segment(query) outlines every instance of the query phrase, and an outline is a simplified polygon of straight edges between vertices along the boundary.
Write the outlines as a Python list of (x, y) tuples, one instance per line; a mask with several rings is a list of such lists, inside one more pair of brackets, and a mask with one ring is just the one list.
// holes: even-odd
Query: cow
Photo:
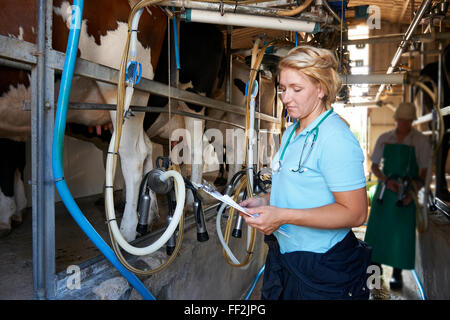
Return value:
[[(450, 201), (450, 196), (445, 175), (446, 175), (446, 162), (448, 155), (450, 133), (446, 132), (450, 127), (450, 117), (446, 116), (444, 118), (444, 133), (441, 145), (441, 150), (438, 155), (436, 171), (436, 196), (446, 201)], [(443, 51), (442, 78), (442, 90), (443, 94), (442, 107), (450, 106), (450, 87), (449, 83), (450, 79), (450, 45), (447, 45)], [(432, 90), (434, 85), (437, 89), (438, 79), (438, 62), (433, 62), (428, 64), (421, 70), (419, 79)], [(423, 106), (422, 110), (423, 114), (429, 114), (433, 109), (433, 102), (429, 94), (423, 93)], [(420, 87), (418, 87), (414, 95), (414, 102), (417, 107), (421, 105), (419, 93)]]
[[(128, 30), (128, 20), (131, 8), (137, 1), (120, 0), (114, 1), (99, 0), (85, 2), (78, 52), (78, 57), (117, 69), (119, 67)], [(143, 175), (154, 167), (151, 160), (152, 145), (143, 128), (143, 124), (145, 113), (135, 112), (133, 117), (128, 118), (124, 124), (119, 152), (126, 190), (126, 203), (120, 228), (122, 235), (129, 241), (135, 239), (137, 219), (136, 214), (139, 184)], [(30, 139), (30, 114), (22, 110), (23, 100), (29, 100), (32, 93), (30, 87), (30, 76), (28, 72), (6, 67), (0, 67), (1, 78), (0, 83), (0, 137), (2, 144), (12, 148), (20, 148), (11, 141), (22, 142)], [(158, 62), (167, 25), (167, 17), (159, 7), (148, 7), (143, 13), (138, 27), (146, 32), (138, 32), (138, 53), (137, 58), (143, 67), (143, 77), (152, 79), (154, 75), (153, 68)], [(35, 43), (37, 30), (36, 23), (37, 1), (33, 0), (3, 1), (0, 12), (0, 34)], [(23, 202), (23, 195), (11, 192), (23, 190), (23, 182), (20, 178), (21, 165), (10, 168), (15, 173), (0, 177), (7, 179), (1, 184), (0, 201), (0, 234), (7, 234), (11, 228), (11, 220), (20, 221), (22, 205), (18, 199)], [(79, 77), (74, 77), (69, 101), (82, 102), (116, 104), (117, 86)], [(53, 25), (52, 44), (54, 50), (65, 52), (71, 17), (71, 2), (62, 0), (55, 0), (53, 4)], [(74, 111), (69, 109), (66, 122), (101, 128), (114, 122), (115, 111), (90, 110)], [(131, 105), (147, 106), (149, 94), (135, 91)], [(156, 196), (152, 194), (152, 202), (149, 219), (155, 218), (157, 210)], [(59, 81), (54, 85), (57, 97)], [(2, 152), (2, 157), (6, 157), (10, 154)], [(1, 160), (11, 163), (15, 159)]]
[[(207, 122), (206, 125), (207, 132), (212, 129), (216, 129), (220, 130), (227, 155), (225, 153), (223, 159), (229, 169), (227, 179), (227, 183), (229, 183), (234, 174), (241, 170), (244, 163), (245, 147), (244, 133), (243, 129), (213, 122)], [(260, 70), (261, 74), (256, 102), (256, 111), (272, 116), (281, 118), (281, 102), (276, 95), (276, 64), (266, 65), (263, 58), (263, 64), (266, 70)], [(246, 86), (250, 76), (250, 68), (243, 57), (239, 55), (235, 55), (232, 61), (231, 90), (231, 99), (230, 103), (245, 108), (246, 98), (245, 94)], [(277, 139), (273, 132), (281, 127), (275, 123), (264, 121), (259, 121), (259, 129), (267, 130), (259, 135), (258, 153), (254, 155), (255, 164), (258, 160), (261, 167), (266, 166), (270, 166), (270, 162), (278, 148)], [(221, 119), (238, 125), (245, 128), (245, 116), (229, 112), (225, 112), (217, 110), (208, 110), (208, 117)], [(223, 85), (222, 88), (215, 93), (216, 98), (224, 101), (225, 98)], [(224, 165), (221, 165), (221, 176), (216, 179), (217, 184), (223, 184)], [(256, 118), (255, 123), (255, 129), (257, 129), (258, 120)], [(222, 152), (218, 152), (219, 157)], [(235, 136), (231, 136), (232, 132)]]
[[(217, 26), (210, 24), (205, 24), (181, 21), (179, 28), (179, 49), (180, 55), (179, 88), (191, 92), (211, 98), (216, 88), (223, 83), (224, 67), (224, 41), (223, 34)], [(182, 150), (188, 150), (188, 157), (183, 157), (191, 166), (191, 182), (201, 183), (203, 168), (203, 133), (206, 121), (188, 117), (163, 113), (147, 113), (144, 122), (144, 129), (150, 138), (157, 137), (178, 141), (180, 136), (189, 141), (182, 141), (188, 145)], [(169, 68), (168, 54), (163, 52), (156, 67), (154, 80), (167, 84), (169, 80), (168, 72)], [(171, 100), (173, 110), (182, 111), (204, 116), (206, 112), (204, 107), (194, 104)], [(168, 98), (155, 95), (151, 95), (147, 105), (151, 107), (167, 107)], [(188, 193), (187, 204), (192, 203), (192, 194)], [(168, 36), (164, 42), (163, 49), (168, 47)], [(174, 150), (174, 158), (178, 156)], [(174, 159), (178, 163), (182, 162), (175, 159)]]

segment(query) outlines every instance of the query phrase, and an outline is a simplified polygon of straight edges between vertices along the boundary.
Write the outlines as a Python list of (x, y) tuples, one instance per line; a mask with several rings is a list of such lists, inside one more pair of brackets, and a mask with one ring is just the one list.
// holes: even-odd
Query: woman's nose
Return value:
[(282, 102), (286, 104), (288, 101), (289, 103), (290, 96), (287, 91), (285, 91), (281, 94), (281, 98)]

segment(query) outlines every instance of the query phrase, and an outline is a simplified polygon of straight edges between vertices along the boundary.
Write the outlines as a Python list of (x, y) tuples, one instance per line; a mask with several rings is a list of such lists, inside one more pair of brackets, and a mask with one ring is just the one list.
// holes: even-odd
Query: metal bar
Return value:
[(358, 84), (403, 84), (407, 81), (405, 80), (406, 74), (404, 73), (398, 73), (394, 74), (388, 74), (390, 75), (382, 74), (370, 74), (364, 75), (365, 74), (360, 74), (340, 75), (343, 82), (343, 85)]
[(16, 61), (3, 58), (0, 58), (0, 65), (4, 66), (18, 69), (22, 70), (31, 71), (32, 67), (32, 65), (21, 62), (18, 62)]
[[(183, 90), (171, 87), (170, 92), (171, 99), (183, 101), (210, 108), (242, 115), (247, 114), (243, 107), (216, 100)], [(115, 69), (88, 61), (84, 59), (78, 58), (74, 73), (76, 76), (83, 76), (92, 79), (116, 85), (119, 71)], [(29, 43), (22, 46), (24, 50), (28, 50), (29, 54), (16, 55), (15, 50), (10, 50), (4, 47), (7, 45), (13, 47), (17, 44), (21, 44), (23, 40), (12, 39), (4, 36), (0, 36), (0, 57), (4, 57), (8, 59), (12, 59), (20, 62), (32, 64), (35, 63), (30, 53), (36, 51), (34, 45)], [(166, 97), (169, 97), (169, 87), (165, 84), (145, 78), (142, 78), (140, 83), (135, 86), (135, 89)], [(56, 70), (63, 71), (65, 54), (50, 49), (49, 56), (49, 67)], [(274, 117), (256, 112), (255, 117), (262, 120), (280, 124), (280, 120)], [(2, 41), (5, 40), (5, 45)]]
[[(406, 31), (403, 39), (399, 45), (395, 54), (386, 73), (391, 74), (394, 70), (397, 65), (402, 53), (406, 48), (407, 44), (409, 43), (410, 39), (418, 24), (422, 18), (429, 6), (432, 0), (424, 0), (418, 10), (413, 20)], [(385, 86), (383, 83), (379, 88), (375, 100), (379, 100), (381, 95), (384, 90)]]
[(449, 220), (450, 218), (450, 207), (442, 200), (436, 197), (435, 198), (435, 204), (436, 206), (442, 214), (443, 213)]
[[(432, 115), (433, 114), (429, 113), (425, 115), (420, 117), (416, 120), (414, 121), (412, 125), (417, 125), (419, 124), (428, 122), (432, 120)], [(447, 107), (440, 109), (442, 116), (446, 116), (450, 114), (450, 106), (447, 106)]]
[(56, 288), (55, 265), (55, 234), (54, 211), (54, 188), (52, 179), (51, 154), (54, 108), (54, 70), (49, 67), (49, 52), (51, 48), (52, 18), (53, 0), (39, 0), (37, 17), (38, 25), (37, 47), (38, 53), (35, 65), (32, 70), (32, 98), (32, 130), (31, 134), (32, 150), (32, 184), (33, 246), (33, 284), (35, 297), (39, 299), (54, 298)]
[[(224, 12), (227, 12), (241, 14), (247, 14), (273, 17), (284, 18), (276, 13), (282, 9), (279, 8), (272, 8), (256, 6), (250, 6), (229, 4), (225, 3), (214, 2), (207, 2), (184, 0), (166, 0), (157, 4), (163, 6), (184, 8), (195, 9), (199, 9), (219, 12), (222, 8)], [(318, 16), (304, 13), (299, 15), (297, 19), (310, 22), (315, 22), (328, 23), (332, 22), (332, 18), (328, 18), (327, 16)]]
[[(141, 106), (130, 106), (131, 111), (138, 112), (163, 113), (170, 113), (210, 121), (221, 123), (245, 129), (245, 127), (243, 126), (229, 121), (216, 119), (202, 115), (198, 114), (174, 110), (169, 111), (169, 109), (163, 107)], [(69, 110), (107, 110), (109, 111), (116, 110), (116, 105), (112, 104), (83, 103), (77, 102), (70, 102), (68, 106)], [(30, 103), (27, 101), (25, 101), (22, 108), (22, 111), (31, 111)]]

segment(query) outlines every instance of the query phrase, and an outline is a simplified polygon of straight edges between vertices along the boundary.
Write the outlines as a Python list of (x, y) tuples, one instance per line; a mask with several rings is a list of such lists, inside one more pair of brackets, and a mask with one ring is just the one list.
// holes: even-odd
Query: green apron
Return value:
[[(383, 264), (402, 269), (414, 269), (415, 261), (415, 245), (416, 207), (413, 200), (406, 206), (400, 207), (396, 205), (398, 194), (386, 188), (384, 194), (382, 204), (377, 200), (382, 187), (381, 181), (377, 186), (375, 195), (372, 202), (370, 214), (364, 241), (368, 243), (373, 249), (372, 254), (372, 261), (381, 264)], [(419, 170), (414, 147), (402, 144), (388, 144), (384, 146), (383, 155), (384, 162), (383, 167), (383, 172), (386, 176), (396, 179), (400, 177), (407, 176), (414, 178), (418, 176)]]

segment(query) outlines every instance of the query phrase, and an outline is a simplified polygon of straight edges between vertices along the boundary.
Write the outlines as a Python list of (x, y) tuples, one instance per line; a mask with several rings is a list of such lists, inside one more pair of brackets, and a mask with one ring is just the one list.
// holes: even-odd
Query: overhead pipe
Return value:
[(58, 99), (55, 121), (52, 151), (52, 161), (53, 173), (56, 188), (64, 204), (76, 222), (94, 244), (122, 275), (142, 296), (145, 299), (156, 300), (139, 279), (122, 265), (115, 255), (113, 251), (92, 226), (81, 211), (73, 198), (65, 181), (62, 163), (63, 153), (63, 147), (67, 110), (75, 64), (80, 33), (84, 0), (74, 0), (73, 7), (73, 18), (70, 30), (66, 53), (65, 63), (61, 80), (61, 84)]
[[(198, 1), (186, 0), (164, 0), (160, 2), (160, 6), (176, 7), (188, 9), (198, 9), (218, 12), (222, 11), (225, 13), (230, 12), (228, 13), (246, 14), (262, 16), (280, 17), (280, 8), (271, 8), (247, 5), (241, 5), (237, 6), (233, 4), (222, 3), (216, 2)], [(325, 16), (317, 16), (306, 13), (302, 13), (298, 18), (304, 21), (316, 22), (325, 23), (331, 23), (333, 18)]]
[(386, 75), (384, 74), (360, 74), (340, 75), (342, 80), (342, 85), (361, 84), (405, 84), (406, 80), (405, 76), (407, 75), (403, 73), (397, 73), (395, 74)]
[[(398, 63), (404, 50), (408, 47), (408, 44), (417, 26), (421, 20), (428, 8), (432, 1), (430, 0), (424, 0), (418, 10), (413, 20), (409, 26), (394, 56), (388, 69), (386, 74), (391, 74), (394, 70)], [(385, 84), (382, 84), (379, 88), (375, 100), (378, 101), (385, 88)]]
[(222, 16), (220, 12), (195, 9), (186, 9), (186, 11), (180, 15), (182, 19), (184, 19), (188, 22), (196, 22), (216, 24), (261, 28), (268, 29), (288, 31), (306, 32), (315, 34), (321, 30), (319, 24), (314, 22), (304, 21), (293, 18), (284, 18), (276, 17), (260, 16), (245, 14), (238, 14), (227, 12), (225, 12)]

